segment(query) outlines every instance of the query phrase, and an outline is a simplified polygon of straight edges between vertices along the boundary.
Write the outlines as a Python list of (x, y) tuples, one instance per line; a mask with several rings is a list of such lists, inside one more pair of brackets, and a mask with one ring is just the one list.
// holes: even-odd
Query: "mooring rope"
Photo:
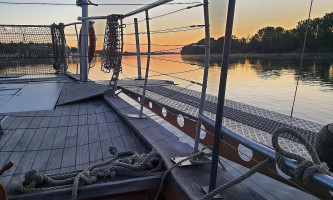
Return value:
[[(315, 149), (303, 136), (292, 129), (284, 127), (283, 128), (279, 128), (273, 133), (272, 140), (272, 144), (276, 152), (275, 157), (276, 162), (281, 171), (290, 176), (295, 177), (299, 180), (305, 184), (309, 184), (311, 181), (313, 175), (318, 172), (319, 173), (327, 174), (332, 176), (332, 174), (329, 170), (328, 166), (325, 162), (321, 162)], [(278, 140), (281, 134), (288, 134), (298, 139), (300, 143), (304, 145), (308, 151), (311, 157), (312, 161), (308, 160), (301, 156), (284, 150), (280, 147)], [(299, 164), (294, 172), (293, 172), (288, 168), (283, 160), (285, 157), (291, 159), (296, 160)]]
[[(99, 178), (114, 177), (117, 175), (123, 175), (137, 177), (160, 175), (163, 173), (163, 160), (159, 154), (153, 149), (149, 154), (139, 154), (133, 151), (119, 152), (115, 146), (111, 146), (109, 150), (113, 157), (103, 162), (91, 165), (87, 169), (64, 173), (49, 175), (44, 174), (35, 170), (31, 170), (27, 172), (23, 181), (17, 185), (17, 190), (23, 193), (31, 193), (63, 188), (72, 187), (72, 192), (71, 199), (74, 200), (77, 198), (77, 192), (79, 184), (94, 184)], [(48, 185), (45, 187), (38, 187), (38, 186)]]
[[(306, 185), (310, 184), (312, 180), (312, 176), (316, 173), (320, 173), (325, 174), (332, 176), (333, 175), (329, 170), (328, 166), (325, 162), (321, 162), (318, 156), (316, 150), (312, 146), (303, 136), (292, 129), (287, 127), (283, 127), (277, 129), (272, 136), (272, 144), (275, 150), (275, 160), (280, 170), (289, 176), (297, 178), (301, 182)], [(203, 200), (211, 199), (223, 191), (243, 181), (251, 176), (257, 172), (267, 167), (273, 160), (267, 159), (264, 161), (259, 163), (247, 172), (241, 176), (226, 183), (220, 186), (207, 194), (200, 199)], [(284, 150), (281, 148), (278, 141), (281, 134), (288, 134), (295, 138), (299, 140), (299, 142), (305, 146), (309, 153), (311, 157), (312, 161), (308, 160), (301, 156)], [(284, 162), (284, 158), (287, 158), (298, 161), (298, 165), (295, 171), (291, 171)]]

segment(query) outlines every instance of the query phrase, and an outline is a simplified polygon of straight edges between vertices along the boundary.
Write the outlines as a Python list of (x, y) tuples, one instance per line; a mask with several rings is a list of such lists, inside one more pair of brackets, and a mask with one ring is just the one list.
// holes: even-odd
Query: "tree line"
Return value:
[[(258, 30), (256, 34), (250, 37), (237, 38), (236, 36), (232, 36), (231, 47), (231, 53), (300, 53), (303, 45), (307, 24), (307, 20), (303, 20), (298, 23), (296, 27), (290, 30), (287, 30), (282, 27), (274, 27), (268, 26)], [(310, 19), (309, 23), (309, 27), (305, 52), (310, 53), (329, 52), (333, 52), (333, 12), (326, 14), (322, 17)], [(205, 49), (201, 45), (205, 45), (205, 40), (203, 39), (195, 43), (183, 47), (180, 53), (186, 55), (197, 54), (205, 54)], [(211, 53), (222, 53), (223, 50), (224, 36), (217, 39), (211, 38)]]

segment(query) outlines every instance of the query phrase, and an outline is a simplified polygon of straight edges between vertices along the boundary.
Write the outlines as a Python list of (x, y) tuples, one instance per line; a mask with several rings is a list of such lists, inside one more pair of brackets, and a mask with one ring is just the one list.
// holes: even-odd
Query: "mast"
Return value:
[(77, 0), (77, 5), (82, 7), (82, 19), (81, 36), (81, 40), (80, 59), (80, 80), (81, 82), (85, 82), (88, 81), (88, 18), (87, 20), (88, 14), (88, 0)]

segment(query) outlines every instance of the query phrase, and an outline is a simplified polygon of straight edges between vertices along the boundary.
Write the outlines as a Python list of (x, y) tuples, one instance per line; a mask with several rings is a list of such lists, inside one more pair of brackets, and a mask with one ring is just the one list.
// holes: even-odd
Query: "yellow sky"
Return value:
[[(310, 0), (236, 0), (235, 20), (233, 34), (239, 37), (255, 34), (258, 29), (267, 26), (281, 26), (287, 29), (290, 29), (296, 26), (298, 21), (306, 18), (309, 10)], [(81, 8), (74, 6), (40, 6), (36, 5), (32, 6), (16, 5), (0, 5), (0, 24), (47, 24), (63, 22), (68, 23), (75, 21), (81, 13)], [(155, 19), (151, 21), (151, 31), (156, 30), (190, 25), (203, 24), (203, 11), (202, 7), (192, 9), (183, 11), (163, 18)], [(226, 16), (227, 0), (210, 0), (210, 5), (211, 37), (218, 38), (224, 34), (225, 20)], [(152, 35), (152, 44), (186, 44), (193, 43), (204, 37), (203, 29), (200, 30), (168, 34), (158, 34)], [(126, 13), (141, 6), (102, 6), (96, 7), (90, 6), (89, 15), (95, 16), (106, 15), (114, 13)], [(314, 0), (312, 17), (320, 17), (329, 12), (333, 11), (333, 0)], [(189, 6), (187, 5), (166, 5), (154, 9), (149, 12), (151, 17)], [(133, 0), (95, 0), (92, 2), (101, 3), (150, 3), (154, 0), (143, 0), (139, 1)], [(105, 20), (98, 20), (95, 25), (96, 34), (104, 34)], [(127, 36), (124, 43), (131, 44), (136, 43), (133, 36)], [(76, 46), (75, 37), (67, 37), (69, 46)], [(102, 49), (103, 37), (98, 37), (97, 49)], [(129, 33), (133, 32), (133, 25), (128, 25), (124, 33)], [(63, 0), (54, 0), (54, 2), (67, 3), (75, 3), (75, 1)], [(139, 31), (145, 31), (145, 23), (140, 23)], [(135, 46), (126, 46), (124, 50), (133, 51)], [(124, 19), (124, 23), (129, 23), (133, 22), (133, 18)], [(74, 33), (73, 26), (67, 29), (66, 33)], [(51, 2), (44, 0), (29, 0), (29, 2)], [(140, 37), (142, 43), (146, 43), (146, 35)], [(144, 18), (144, 14), (139, 14), (136, 16), (139, 20)], [(177, 0), (173, 2), (194, 2), (186, 0)], [(154, 47), (152, 51), (164, 49), (160, 47)], [(18, 0), (12, 2), (23, 2)], [(141, 51), (145, 51), (144, 46)], [(171, 47), (163, 47), (165, 49)]]

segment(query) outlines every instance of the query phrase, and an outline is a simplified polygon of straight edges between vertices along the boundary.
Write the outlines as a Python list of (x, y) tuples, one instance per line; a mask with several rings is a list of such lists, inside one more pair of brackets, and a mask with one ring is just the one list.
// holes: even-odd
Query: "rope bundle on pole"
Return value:
[(109, 150), (112, 157), (106, 161), (89, 166), (87, 169), (70, 172), (48, 175), (39, 172), (35, 170), (31, 170), (27, 172), (23, 181), (17, 185), (17, 190), (23, 193), (31, 193), (63, 188), (72, 187), (72, 194), (71, 199), (74, 200), (77, 198), (78, 185), (93, 184), (100, 178), (104, 178), (109, 177), (113, 178), (116, 176), (122, 175), (136, 177), (143, 177), (163, 174), (163, 160), (159, 154), (153, 149), (149, 154), (139, 154), (133, 151), (119, 152), (115, 146), (111, 146)]
[[(275, 157), (276, 162), (281, 171), (290, 176), (295, 177), (299, 180), (305, 184), (310, 184), (312, 176), (316, 173), (321, 173), (331, 175), (331, 173), (326, 163), (325, 162), (321, 162), (315, 149), (303, 136), (292, 129), (284, 127), (283, 128), (279, 128), (273, 133), (272, 140), (272, 144), (276, 152)], [(312, 161), (308, 160), (301, 156), (284, 150), (280, 147), (278, 139), (281, 134), (288, 134), (298, 139), (300, 143), (304, 145), (308, 151), (311, 157)], [(299, 164), (294, 172), (289, 169), (284, 162), (284, 158), (290, 158), (288, 159), (296, 160)]]
[[(303, 136), (292, 129), (287, 127), (283, 127), (278, 129), (273, 133), (272, 140), (272, 144), (275, 150), (275, 161), (282, 172), (301, 181), (302, 183), (307, 185), (311, 183), (312, 177), (315, 173), (320, 173), (329, 175), (333, 176), (325, 162), (321, 162), (316, 151), (312, 146)], [(267, 159), (264, 161), (259, 163), (247, 172), (241, 176), (230, 181), (220, 186), (214, 190), (210, 192), (201, 198), (201, 200), (205, 200), (214, 198), (218, 194), (227, 189), (239, 183), (268, 166), (273, 160)], [(279, 137), (283, 134), (288, 134), (298, 139), (300, 143), (304, 145), (308, 151), (311, 157), (312, 161), (306, 159), (300, 155), (288, 152), (281, 148), (279, 144)], [(299, 163), (295, 171), (293, 171), (289, 168), (287, 166), (284, 161), (284, 158), (288, 158), (294, 160)]]

